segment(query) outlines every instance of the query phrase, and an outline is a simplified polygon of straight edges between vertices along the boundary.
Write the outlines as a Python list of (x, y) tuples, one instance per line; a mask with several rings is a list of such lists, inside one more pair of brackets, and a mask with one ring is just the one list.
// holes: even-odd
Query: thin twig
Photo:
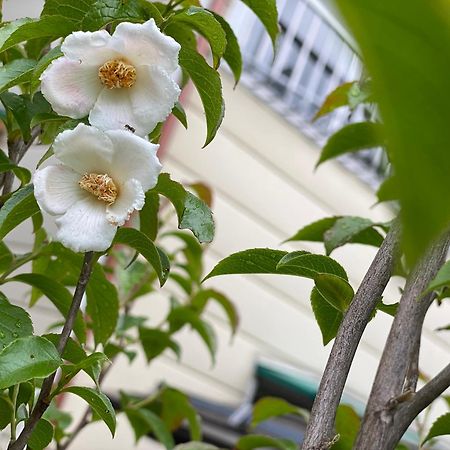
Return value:
[(367, 272), (341, 324), (330, 355), (315, 399), (302, 448), (306, 450), (325, 450), (330, 447), (334, 437), (334, 424), (336, 413), (349, 371), (357, 348), (365, 328), (370, 320), (373, 312), (391, 276), (398, 251), (400, 230), (398, 223), (394, 223), (391, 228)]
[(433, 244), (408, 277), (402, 297), (387, 340), (377, 372), (359, 434), (354, 447), (355, 450), (388, 450), (394, 447), (391, 436), (396, 433), (396, 416), (399, 408), (410, 400), (411, 396), (405, 396), (403, 390), (410, 363), (415, 357), (414, 353), (420, 351), (417, 347), (417, 335), (421, 333), (425, 316), (434, 298), (434, 294), (423, 295), (424, 291), (445, 261), (450, 241), (449, 234), (445, 236)]
[[(74, 325), (80, 305), (88, 283), (92, 270), (93, 265), (95, 261), (94, 252), (86, 252), (81, 271), (73, 297), (69, 312), (57, 345), (57, 349), (60, 355), (62, 355)], [(10, 443), (8, 450), (23, 450), (27, 443), (29, 438), (40, 419), (49, 406), (51, 399), (51, 391), (56, 374), (56, 371), (43, 381), (42, 387), (38, 399), (29, 419), (27, 420), (24, 428), (16, 441)]]

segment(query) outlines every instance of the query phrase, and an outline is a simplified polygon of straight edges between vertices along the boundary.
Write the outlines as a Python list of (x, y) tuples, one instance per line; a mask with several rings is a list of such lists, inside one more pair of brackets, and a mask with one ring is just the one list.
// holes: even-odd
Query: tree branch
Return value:
[[(62, 355), (74, 325), (77, 314), (91, 274), (93, 265), (95, 261), (94, 252), (86, 252), (81, 271), (73, 297), (69, 312), (58, 342), (57, 349), (60, 355)], [(41, 417), (47, 409), (50, 403), (51, 397), (51, 391), (56, 374), (56, 371), (44, 380), (41, 389), (40, 394), (31, 414), (29, 419), (27, 420), (24, 428), (16, 441), (10, 443), (7, 450), (23, 450), (27, 444), (28, 440)]]
[(315, 399), (302, 448), (306, 450), (325, 450), (330, 447), (334, 436), (334, 423), (337, 409), (354, 356), (362, 335), (381, 296), (391, 276), (398, 252), (400, 231), (397, 221), (392, 226), (366, 274), (342, 322), (335, 340)]
[(434, 293), (423, 296), (423, 292), (434, 277), (445, 260), (450, 240), (449, 234), (433, 244), (408, 277), (396, 316), (393, 322), (377, 372), (359, 434), (354, 447), (355, 450), (387, 450), (393, 448), (390, 436), (394, 433), (396, 414), (400, 405), (409, 400), (410, 396), (404, 396), (403, 388), (410, 363), (417, 357), (414, 353), (420, 351), (417, 347), (417, 336), (421, 334), (425, 315), (434, 298)]
[(447, 389), (450, 387), (450, 363), (444, 369), (431, 380), (414, 395), (409, 402), (407, 402), (399, 408), (395, 416), (395, 425), (389, 437), (388, 448), (394, 448), (415, 418)]

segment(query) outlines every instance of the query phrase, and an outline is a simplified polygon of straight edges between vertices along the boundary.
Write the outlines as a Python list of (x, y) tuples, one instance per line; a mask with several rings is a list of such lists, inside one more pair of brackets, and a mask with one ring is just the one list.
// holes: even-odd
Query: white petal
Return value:
[(105, 30), (99, 30), (101, 31), (87, 32), (77, 31), (66, 37), (61, 47), (62, 52), (70, 59), (93, 65), (94, 65), (98, 68), (105, 62), (110, 59), (117, 57), (117, 52), (108, 45), (111, 39), (110, 34)]
[(104, 133), (110, 138), (114, 148), (113, 153), (110, 176), (115, 180), (123, 183), (132, 178), (137, 179), (145, 192), (156, 185), (158, 177), (162, 167), (157, 156), (159, 146), (151, 143), (145, 139), (137, 136), (129, 131), (119, 130), (111, 130)]
[(106, 217), (106, 204), (92, 196), (86, 198), (77, 202), (62, 216), (56, 219), (58, 230), (55, 238), (64, 245), (76, 252), (99, 251), (104, 251), (110, 246), (115, 235), (117, 227), (111, 224)]
[(147, 65), (157, 66), (170, 73), (175, 71), (178, 65), (178, 54), (181, 46), (172, 38), (163, 34), (156, 25), (154, 20), (151, 19), (143, 24), (139, 24), (124, 22), (118, 25), (112, 37), (109, 45), (117, 51), (122, 54), (136, 66), (144, 64)]
[(130, 90), (130, 95), (132, 108), (137, 126), (136, 130), (148, 130), (146, 134), (153, 130), (158, 123), (164, 121), (171, 112), (174, 105), (178, 99), (180, 93), (180, 89), (176, 82), (168, 75), (156, 67), (142, 67), (138, 67), (136, 84)]
[(111, 163), (113, 155), (113, 146), (110, 138), (101, 131), (93, 127), (80, 123), (75, 129), (62, 132), (56, 138), (53, 144), (54, 154), (59, 160), (76, 171), (80, 174), (91, 173), (108, 173), (111, 168)]
[(98, 67), (91, 66), (65, 57), (61, 57), (53, 61), (40, 77), (41, 81), (41, 89), (44, 96), (58, 114), (67, 116), (73, 118), (81, 118), (87, 115), (92, 108), (97, 98), (103, 87), (98, 76)]
[(59, 215), (63, 214), (69, 209), (71, 205), (84, 198), (89, 194), (81, 189), (78, 184), (80, 178), (79, 174), (68, 167), (63, 165), (52, 165), (36, 171), (33, 176), (34, 194), (39, 205), (46, 212), (53, 215)]
[(121, 226), (128, 220), (133, 211), (137, 210), (141, 210), (145, 202), (145, 194), (139, 180), (131, 179), (119, 187), (120, 193), (114, 204), (107, 206), (106, 212), (107, 214), (107, 220), (112, 224), (116, 226)]
[(130, 90), (133, 88), (111, 89), (104, 88), (100, 94), (94, 106), (89, 115), (89, 122), (94, 126), (102, 130), (122, 129), (123, 130), (130, 126), (136, 129), (136, 125), (130, 99)]

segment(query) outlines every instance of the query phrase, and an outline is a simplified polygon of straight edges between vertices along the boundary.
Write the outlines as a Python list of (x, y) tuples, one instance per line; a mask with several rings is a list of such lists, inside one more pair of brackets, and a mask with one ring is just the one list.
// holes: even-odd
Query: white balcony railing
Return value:
[[(366, 107), (359, 106), (351, 113), (348, 108), (342, 108), (312, 123), (312, 118), (327, 96), (334, 88), (345, 82), (361, 79), (362, 65), (359, 58), (343, 35), (342, 30), (336, 31), (336, 22), (332, 22), (317, 2), (312, 0), (278, 0), (281, 33), (274, 59), (271, 42), (262, 25), (246, 6), (237, 1), (232, 2), (228, 14), (228, 19), (236, 32), (242, 49), (245, 67), (242, 82), (258, 96), (294, 125), (304, 134), (322, 146), (329, 136), (348, 123), (367, 120), (371, 113)], [(381, 149), (360, 152), (353, 155), (340, 158), (342, 163), (370, 185), (377, 187), (386, 170), (386, 160)]]

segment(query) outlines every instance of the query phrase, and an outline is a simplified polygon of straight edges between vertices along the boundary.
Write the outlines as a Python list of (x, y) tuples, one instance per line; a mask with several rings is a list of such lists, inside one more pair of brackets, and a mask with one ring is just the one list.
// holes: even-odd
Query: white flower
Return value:
[(91, 124), (102, 130), (133, 128), (138, 135), (144, 136), (153, 130), (155, 126), (169, 115), (180, 93), (180, 88), (170, 75), (178, 68), (179, 44), (172, 38), (161, 33), (152, 18), (144, 24), (120, 23), (112, 36), (105, 30), (90, 32), (77, 31), (67, 37), (61, 47), (64, 56), (54, 60), (41, 76), (41, 89), (44, 96), (58, 114), (77, 119), (88, 115)]
[(145, 201), (145, 192), (156, 185), (161, 166), (156, 154), (158, 146), (126, 130), (112, 130), (104, 132), (80, 123), (75, 129), (65, 131), (58, 135), (53, 145), (54, 155), (62, 164), (48, 166), (35, 172), (33, 179), (35, 197), (41, 209), (56, 217), (57, 230), (56, 239), (69, 248), (77, 252), (96, 251), (104, 251), (110, 246), (118, 226), (124, 225), (133, 211), (142, 209)]

